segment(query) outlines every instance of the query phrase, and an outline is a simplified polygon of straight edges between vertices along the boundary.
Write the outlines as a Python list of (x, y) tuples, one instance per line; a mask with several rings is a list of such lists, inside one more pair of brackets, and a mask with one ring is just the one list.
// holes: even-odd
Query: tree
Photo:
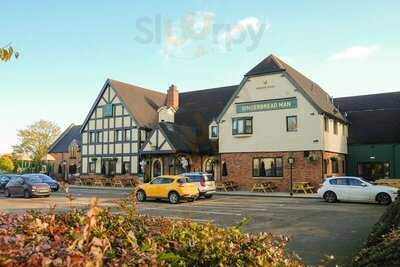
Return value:
[(41, 120), (29, 126), (25, 129), (19, 130), (17, 134), (19, 142), (14, 148), (14, 152), (19, 154), (23, 154), (25, 153), (31, 155), (34, 162), (40, 162), (43, 157), (47, 155), (50, 146), (60, 134), (60, 128), (54, 123), (49, 121)]
[(16, 58), (18, 58), (19, 57), (19, 53), (9, 44), (2, 48), (0, 48), (0, 61), (8, 61), (14, 56)]
[(4, 156), (0, 156), (0, 171), (6, 172), (12, 172), (14, 169), (15, 168), (11, 157), (8, 155), (2, 155)]

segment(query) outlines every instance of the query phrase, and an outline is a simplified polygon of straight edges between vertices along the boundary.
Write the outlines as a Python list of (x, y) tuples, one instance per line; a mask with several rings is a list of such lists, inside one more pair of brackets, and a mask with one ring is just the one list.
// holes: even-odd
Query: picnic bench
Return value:
[(234, 191), (239, 189), (239, 185), (236, 182), (227, 180), (228, 181), (217, 181), (216, 184), (216, 189), (220, 191), (226, 191), (224, 192), (230, 191)]
[(294, 182), (293, 185), (293, 192), (296, 193), (303, 192), (305, 194), (312, 194), (314, 191), (314, 186), (309, 182)]
[(274, 192), (277, 187), (275, 184), (269, 181), (256, 181), (253, 186), (251, 190), (251, 192), (265, 192), (263, 193), (270, 192)]
[(400, 189), (400, 179), (378, 179), (380, 180), (376, 180), (375, 183), (379, 185), (383, 185), (388, 186), (395, 187)]

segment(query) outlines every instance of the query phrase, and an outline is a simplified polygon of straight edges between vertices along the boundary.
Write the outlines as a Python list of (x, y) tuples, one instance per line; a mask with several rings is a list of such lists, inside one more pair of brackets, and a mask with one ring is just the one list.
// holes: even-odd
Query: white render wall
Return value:
[[(246, 152), (267, 152), (290, 151), (327, 150), (340, 153), (347, 153), (346, 148), (341, 145), (338, 147), (337, 143), (345, 143), (345, 138), (339, 141), (337, 136), (325, 136), (323, 129), (323, 115), (319, 114), (317, 110), (295, 86), (282, 74), (272, 74), (268, 75), (251, 77), (246, 82), (240, 92), (221, 119), (219, 126), (219, 153)], [(294, 96), (297, 100), (298, 107), (294, 109), (287, 109), (262, 111), (247, 113), (236, 113), (236, 103), (287, 98), (293, 98)], [(249, 135), (237, 136), (232, 135), (232, 118), (237, 117), (253, 117), (253, 133)], [(287, 132), (286, 127), (286, 116), (297, 116), (298, 124), (298, 132)]]

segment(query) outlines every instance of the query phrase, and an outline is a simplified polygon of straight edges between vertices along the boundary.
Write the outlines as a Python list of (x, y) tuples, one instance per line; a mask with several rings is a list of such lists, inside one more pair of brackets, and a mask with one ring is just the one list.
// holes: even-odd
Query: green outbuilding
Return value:
[(358, 176), (371, 180), (400, 178), (400, 92), (389, 93), (338, 98), (335, 99), (335, 104), (346, 117), (350, 123), (349, 130), (347, 165), (347, 174), (353, 176)]

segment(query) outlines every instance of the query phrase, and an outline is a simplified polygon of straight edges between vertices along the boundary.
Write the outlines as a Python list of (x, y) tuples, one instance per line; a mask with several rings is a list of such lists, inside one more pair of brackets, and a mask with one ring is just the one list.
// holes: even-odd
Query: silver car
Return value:
[(216, 191), (216, 187), (215, 180), (212, 175), (208, 173), (198, 172), (192, 172), (188, 173), (185, 173), (181, 175), (187, 177), (190, 179), (191, 183), (194, 183), (197, 187), (199, 191), (199, 197), (203, 196), (208, 199), (212, 197), (212, 196)]

